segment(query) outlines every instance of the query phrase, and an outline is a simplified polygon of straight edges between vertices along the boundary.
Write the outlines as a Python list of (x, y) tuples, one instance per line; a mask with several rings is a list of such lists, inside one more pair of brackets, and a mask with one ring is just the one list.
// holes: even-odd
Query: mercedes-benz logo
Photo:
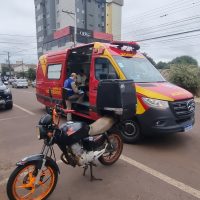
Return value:
[(195, 109), (195, 104), (194, 100), (189, 100), (187, 103), (187, 105), (188, 111), (193, 112)]

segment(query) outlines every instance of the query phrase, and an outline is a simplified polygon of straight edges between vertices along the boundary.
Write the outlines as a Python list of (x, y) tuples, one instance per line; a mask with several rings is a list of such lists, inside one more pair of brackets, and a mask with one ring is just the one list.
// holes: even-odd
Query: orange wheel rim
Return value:
[(13, 183), (12, 188), (13, 195), (16, 200), (41, 200), (45, 198), (49, 193), (54, 185), (55, 177), (53, 169), (49, 166), (45, 167), (40, 176), (40, 180), (39, 181), (38, 186), (34, 186), (34, 184), (36, 179), (35, 170), (36, 172), (35, 165), (28, 165), (20, 171), (19, 172), (15, 178)]
[(114, 135), (110, 135), (109, 138), (110, 141), (112, 145), (113, 145), (115, 150), (114, 151), (110, 153), (106, 152), (103, 155), (103, 157), (106, 162), (112, 162), (116, 160), (120, 155), (122, 150), (122, 141), (120, 136), (116, 134), (112, 134)]

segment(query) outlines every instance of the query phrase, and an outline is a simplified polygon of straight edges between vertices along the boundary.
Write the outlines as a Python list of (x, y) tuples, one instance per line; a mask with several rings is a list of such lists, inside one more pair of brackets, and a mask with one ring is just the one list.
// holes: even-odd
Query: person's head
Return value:
[(72, 73), (70, 77), (74, 80), (78, 79), (77, 78), (77, 74), (76, 73)]

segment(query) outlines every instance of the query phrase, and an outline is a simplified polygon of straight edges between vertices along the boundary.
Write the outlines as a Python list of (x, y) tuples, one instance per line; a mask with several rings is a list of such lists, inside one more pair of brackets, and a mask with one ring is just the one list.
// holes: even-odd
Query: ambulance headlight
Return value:
[(142, 97), (143, 102), (148, 106), (151, 107), (161, 109), (165, 109), (169, 107), (168, 101), (158, 100), (160, 99), (155, 99), (144, 97)]

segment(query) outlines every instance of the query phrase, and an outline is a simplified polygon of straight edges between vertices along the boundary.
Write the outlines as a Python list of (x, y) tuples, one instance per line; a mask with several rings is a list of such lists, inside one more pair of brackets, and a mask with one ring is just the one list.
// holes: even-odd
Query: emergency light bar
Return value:
[(140, 49), (139, 43), (138, 45), (137, 43), (132, 41), (133, 42), (127, 41), (112, 41), (111, 44), (113, 45), (117, 45), (119, 49), (120, 48), (127, 47), (131, 47), (132, 49), (136, 51)]

